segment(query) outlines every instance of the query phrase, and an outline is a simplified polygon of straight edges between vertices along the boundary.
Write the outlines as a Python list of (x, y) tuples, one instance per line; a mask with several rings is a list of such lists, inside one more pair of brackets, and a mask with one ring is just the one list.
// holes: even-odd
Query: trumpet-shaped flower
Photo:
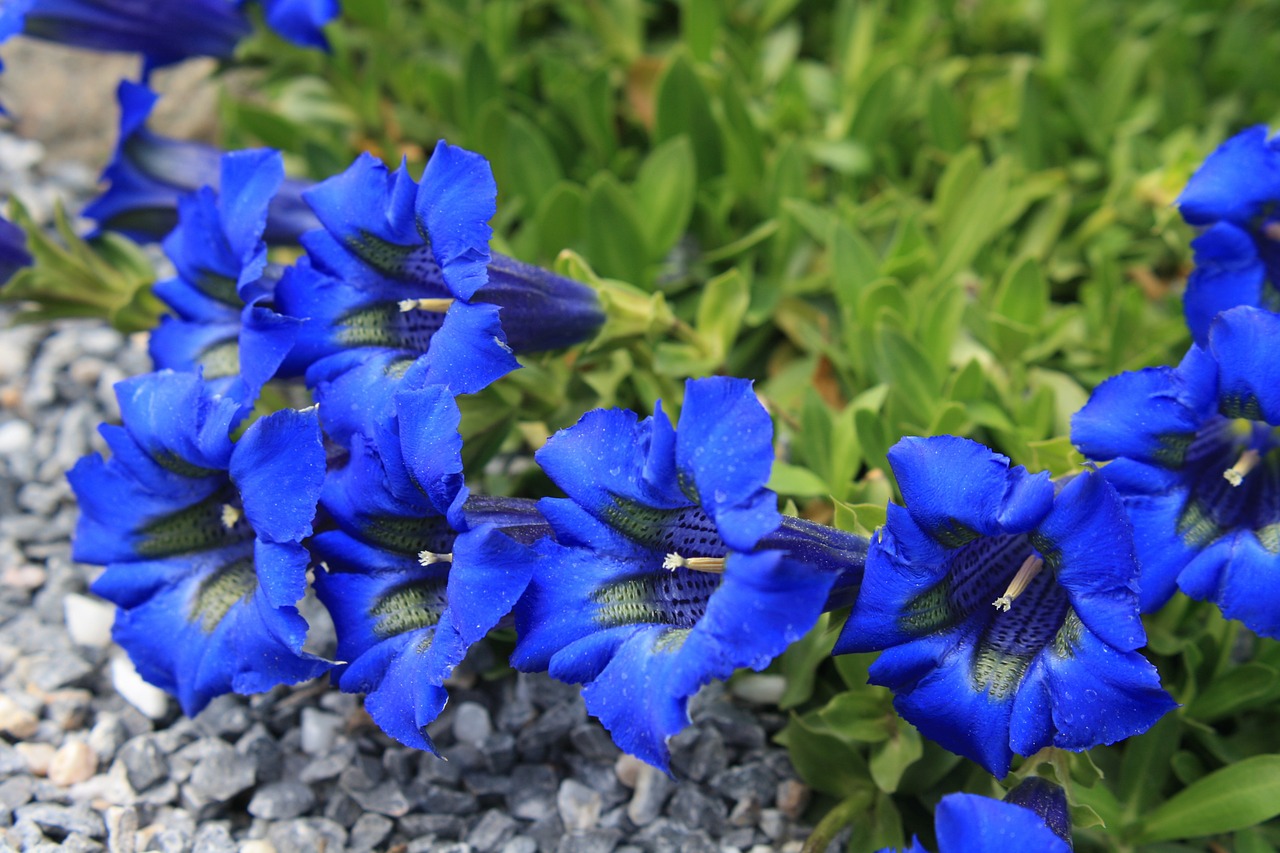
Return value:
[(1143, 610), (1159, 609), (1178, 587), (1194, 598), (1215, 601), (1225, 615), (1266, 636), (1280, 637), (1280, 589), (1274, 581), (1280, 568), (1280, 400), (1280, 377), (1273, 351), (1280, 332), (1280, 315), (1244, 306), (1220, 314), (1211, 327), (1206, 348), (1194, 346), (1176, 368), (1154, 368), (1122, 374), (1101, 384), (1072, 422), (1072, 440), (1090, 459), (1113, 460), (1101, 472), (1120, 491), (1136, 532)]
[(594, 294), (583, 285), (508, 259), (490, 257), (488, 220), (496, 209), (496, 186), (487, 162), (481, 156), (440, 142), (429, 162), (420, 186), (403, 167), (393, 172), (366, 154), (346, 171), (305, 194), (324, 227), (303, 236), (311, 264), (300, 264), (278, 287), (278, 310), (305, 321), (290, 366), (307, 370), (308, 383), (317, 388), (328, 430), (339, 441), (389, 412), (397, 377), (424, 353), (436, 367), (433, 383), (449, 384), (456, 394), (476, 391), (517, 366), (511, 351), (563, 346), (589, 338), (604, 320)]
[(1146, 642), (1138, 611), (1132, 534), (1118, 495), (1097, 472), (1085, 472), (1056, 487), (1046, 474), (1033, 475), (973, 441), (946, 436), (901, 439), (888, 454), (906, 506), (890, 505), (886, 524), (872, 540), (859, 598), (835, 646), (836, 653), (884, 650), (870, 669), (870, 682), (893, 689), (898, 713), (939, 744), (980, 764), (998, 777), (1007, 773), (1014, 753), (1029, 755), (1048, 745), (1077, 750), (1114, 742), (1146, 730), (1173, 705), (1153, 668), (1136, 650)]
[[(101, 176), (111, 184), (107, 190), (84, 209), (84, 216), (96, 220), (100, 229), (117, 231), (139, 241), (160, 240), (177, 225), (179, 200), (205, 186), (219, 190), (223, 152), (213, 146), (163, 137), (149, 132), (145, 123), (158, 97), (144, 85), (123, 80), (116, 93), (121, 110), (120, 134), (113, 158)], [(301, 196), (308, 183), (285, 178), (268, 203), (268, 215), (262, 237), (270, 244), (296, 243), (302, 233), (319, 225)]]
[(20, 269), (31, 264), (33, 259), (26, 246), (26, 235), (22, 228), (0, 216), (0, 285), (5, 284), (12, 275)]
[(261, 389), (281, 365), (296, 333), (298, 322), (275, 313), (261, 304), (270, 299), (279, 270), (268, 269), (266, 246), (262, 239), (269, 204), (283, 179), (283, 165), (278, 151), (236, 151), (222, 156), (220, 195), (207, 186), (179, 201), (180, 224), (164, 241), (165, 251), (176, 267), (177, 277), (157, 284), (154, 291), (177, 315), (164, 317), (150, 336), (149, 348), (156, 367), (192, 371), (200, 369), (214, 391), (251, 405)]
[[(238, 42), (253, 30), (243, 10), (247, 0), (188, 0), (156, 2), (141, 0), (6, 0), (0, 7), (0, 40), (21, 32), (25, 35), (93, 50), (143, 54), (148, 70), (199, 56), (230, 58)], [(268, 25), (295, 44), (327, 49), (321, 27), (339, 13), (337, 0), (262, 0)]]
[(366, 694), (365, 707), (381, 729), (405, 745), (436, 751), (425, 729), (448, 701), (443, 681), (464, 656), (467, 649), (506, 616), (528, 583), (534, 559), (524, 544), (547, 530), (532, 502), (470, 502), (462, 480), (461, 439), (457, 431), (459, 413), (451, 393), (439, 386), (401, 388), (396, 397), (396, 417), (378, 425), (373, 435), (355, 434), (347, 462), (329, 475), (320, 499), (334, 527), (317, 535), (311, 545), (326, 570), (316, 576), (317, 593), (332, 613), (338, 635), (338, 657), (347, 662), (334, 673), (341, 690)]
[(1218, 313), (1239, 306), (1254, 306), (1276, 311), (1280, 306), (1280, 216), (1275, 208), (1280, 199), (1280, 151), (1264, 126), (1255, 126), (1226, 141), (1198, 168), (1177, 200), (1182, 216), (1192, 225), (1205, 226), (1205, 231), (1193, 241), (1195, 267), (1189, 278), (1184, 299), (1184, 312), (1195, 343), (1205, 347), (1211, 322)]
[(119, 606), (113, 634), (146, 680), (176, 695), (187, 715), (195, 714), (216, 696), (229, 691), (253, 693), (311, 678), (330, 668), (330, 663), (302, 651), (308, 627), (294, 605), (304, 595), (309, 555), (300, 543), (309, 533), (324, 474), (325, 456), (315, 411), (283, 410), (256, 421), (233, 443), (229, 437), (241, 409), (237, 401), (213, 395), (198, 375), (165, 371), (124, 381), (116, 386), (125, 425), (100, 428), (113, 453), (109, 461), (96, 454), (81, 459), (68, 475), (82, 510), (72, 550), (77, 560), (107, 565), (92, 590)]
[(536, 455), (540, 466), (570, 498), (542, 500), (539, 505), (556, 536), (537, 545), (540, 556), (529, 590), (515, 612), (519, 640), (511, 662), (522, 671), (547, 670), (559, 680), (581, 683), (588, 710), (599, 718), (621, 748), (664, 770), (670, 759), (665, 741), (688, 723), (687, 700), (704, 684), (742, 667), (762, 668), (816, 623), (835, 584), (857, 585), (865, 551), (864, 539), (779, 515), (774, 494), (765, 487), (773, 460), (771, 420), (744, 379), (712, 378), (689, 382), (677, 430), (661, 409), (642, 421), (626, 410), (595, 410), (552, 438)]
[[(1072, 849), (1069, 814), (1063, 789), (1033, 776), (1014, 789), (1001, 801), (971, 794), (951, 794), (942, 798), (935, 811), (935, 828), (939, 853), (1006, 853), (1013, 850), (1029, 853), (1069, 853)], [(916, 839), (904, 853), (928, 853), (927, 849)]]

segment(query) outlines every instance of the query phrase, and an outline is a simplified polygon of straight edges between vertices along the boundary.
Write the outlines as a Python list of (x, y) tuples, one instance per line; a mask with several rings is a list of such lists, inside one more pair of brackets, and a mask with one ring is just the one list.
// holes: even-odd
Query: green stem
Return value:
[(819, 822), (804, 844), (801, 853), (819, 853), (825, 851), (840, 830), (852, 823), (859, 814), (865, 812), (871, 805), (873, 795), (868, 789), (852, 795), (835, 806)]

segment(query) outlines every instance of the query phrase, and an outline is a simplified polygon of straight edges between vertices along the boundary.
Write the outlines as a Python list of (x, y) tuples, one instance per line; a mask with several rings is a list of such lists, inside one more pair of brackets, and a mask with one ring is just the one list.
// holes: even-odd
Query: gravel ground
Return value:
[[(78, 514), (64, 473), (83, 454), (104, 448), (95, 426), (118, 417), (112, 384), (149, 368), (144, 339), (123, 337), (100, 324), (76, 322), (10, 328), (9, 313), (0, 313), (0, 845), (26, 850), (286, 853), (290, 851), (507, 851), (798, 851), (807, 830), (801, 819), (810, 794), (771, 737), (785, 721), (779, 713), (750, 708), (714, 684), (694, 700), (694, 724), (672, 743), (676, 781), (618, 751), (599, 724), (589, 719), (576, 689), (541, 676), (513, 675), (488, 682), (472, 674), (492, 667), (494, 651), (484, 646), (459, 671), (449, 705), (431, 732), (446, 760), (399, 746), (376, 731), (355, 697), (340, 694), (323, 680), (255, 697), (223, 696), (193, 720), (180, 717), (174, 703), (139, 680), (109, 636), (111, 608), (86, 591), (97, 569), (71, 561), (69, 540)], [(92, 190), (93, 174), (71, 163), (44, 170), (41, 147), (0, 133), (0, 198), (17, 193), (40, 218), (48, 219), (57, 196), (77, 206)], [(332, 647), (332, 629), (320, 610), (312, 607), (314, 647)]]

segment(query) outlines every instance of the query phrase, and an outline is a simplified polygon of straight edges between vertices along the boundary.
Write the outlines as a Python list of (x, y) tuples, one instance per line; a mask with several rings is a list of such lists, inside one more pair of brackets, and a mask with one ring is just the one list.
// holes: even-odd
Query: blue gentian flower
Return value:
[(0, 8), (0, 40), (21, 31), (25, 35), (99, 51), (135, 52), (144, 55), (148, 69), (163, 66), (196, 56), (229, 57), (240, 39), (252, 31), (249, 21), (230, 0), (183, 0), (179, 2), (140, 2), (136, 0), (7, 0)]
[(72, 549), (75, 559), (108, 567), (91, 589), (119, 606), (113, 634), (146, 680), (176, 695), (188, 716), (199, 712), (212, 698), (228, 691), (254, 693), (317, 676), (332, 664), (302, 651), (308, 627), (294, 605), (304, 595), (309, 555), (300, 542), (309, 535), (326, 467), (316, 412), (284, 410), (255, 421), (234, 444), (229, 437), (241, 409), (236, 401), (213, 394), (198, 375), (165, 371), (123, 381), (116, 386), (124, 425), (100, 428), (113, 453), (109, 461), (96, 454), (81, 459), (68, 475), (82, 511)]
[(1280, 424), (1280, 367), (1275, 358), (1275, 346), (1280, 337), (1280, 315), (1243, 306), (1220, 314), (1211, 326), (1206, 347), (1193, 346), (1177, 368), (1153, 368), (1121, 374), (1101, 384), (1072, 422), (1072, 440), (1090, 459), (1113, 460), (1101, 472), (1118, 489), (1135, 528), (1143, 610), (1159, 609), (1178, 587), (1194, 598), (1215, 601), (1226, 617), (1240, 620), (1256, 633), (1280, 638), (1280, 590), (1273, 581), (1280, 566), (1280, 455), (1276, 429)]
[(262, 238), (268, 215), (268, 206), (283, 180), (283, 164), (278, 151), (236, 151), (222, 156), (220, 195), (208, 186), (179, 201), (179, 225), (163, 243), (179, 275), (156, 285), (154, 291), (177, 315), (164, 317), (150, 336), (149, 349), (156, 367), (193, 371), (201, 368), (213, 391), (251, 405), (264, 384), (275, 375), (290, 347), (299, 322), (279, 315), (263, 306), (271, 297), (279, 270), (268, 266), (266, 245)]
[(1217, 313), (1241, 305), (1280, 310), (1280, 211), (1275, 210), (1280, 198), (1280, 151), (1264, 126), (1253, 127), (1224, 142), (1197, 170), (1176, 202), (1187, 223), (1206, 228), (1192, 243), (1195, 267), (1189, 278), (1184, 299), (1184, 312), (1195, 343), (1205, 347), (1210, 325)]
[(583, 285), (509, 259), (492, 259), (488, 246), (492, 231), (487, 222), (496, 210), (496, 188), (488, 163), (479, 155), (440, 142), (428, 164), (420, 186), (403, 166), (394, 172), (365, 154), (346, 171), (306, 192), (306, 198), (325, 227), (302, 237), (309, 257), (279, 284), (276, 303), (282, 313), (306, 320), (289, 366), (307, 370), (308, 384), (317, 388), (328, 430), (338, 440), (388, 411), (397, 376), (425, 352), (438, 365), (449, 363), (457, 369), (432, 381), (451, 385), (455, 393), (473, 393), (517, 366), (513, 344), (525, 350), (563, 346), (586, 339), (599, 328), (604, 318), (594, 294)]
[(2, 285), (20, 269), (33, 263), (33, 259), (26, 247), (26, 233), (19, 227), (0, 215), (0, 285)]
[(628, 410), (596, 410), (551, 438), (537, 454), (537, 461), (569, 499), (543, 499), (539, 505), (556, 537), (536, 545), (541, 556), (528, 591), (515, 613), (519, 640), (511, 661), (518, 670), (543, 670), (562, 681), (584, 683), (583, 698), (622, 749), (662, 769), (668, 768), (667, 739), (688, 724), (687, 701), (704, 683), (731, 675), (738, 667), (762, 668), (815, 624), (836, 584), (855, 585), (860, 578), (866, 540), (778, 514), (776, 495), (765, 487), (773, 461), (772, 423), (747, 381), (719, 377), (688, 382), (677, 430), (659, 406), (653, 417), (640, 421)]
[[(329, 46), (321, 28), (336, 17), (340, 10), (338, 0), (261, 0), (267, 24), (283, 37), (298, 45), (327, 50)], [(246, 0), (241, 0), (242, 7)]]
[[(212, 146), (158, 136), (146, 129), (146, 121), (158, 97), (144, 85), (122, 80), (117, 92), (121, 110), (120, 137), (112, 160), (102, 175), (110, 184), (108, 190), (84, 209), (84, 216), (96, 220), (100, 229), (118, 231), (133, 239), (144, 242), (162, 239), (176, 224), (179, 199), (206, 186), (219, 188), (221, 151)], [(300, 195), (309, 184), (286, 178), (270, 202), (264, 238), (270, 244), (296, 243), (302, 233), (319, 225)]]
[[(142, 53), (148, 70), (200, 56), (229, 59), (239, 41), (253, 30), (242, 9), (247, 0), (92, 0), (6, 0), (0, 7), (0, 41), (20, 32), (33, 37), (99, 51)], [(263, 0), (266, 22), (283, 37), (299, 45), (328, 49), (321, 27), (339, 13), (337, 0)]]
[(532, 502), (470, 502), (463, 482), (457, 405), (448, 390), (440, 386), (402, 387), (396, 395), (396, 416), (379, 424), (373, 435), (353, 435), (349, 459), (328, 476), (320, 500), (334, 527), (314, 536), (312, 547), (325, 570), (316, 576), (316, 591), (333, 616), (338, 636), (338, 658), (347, 662), (334, 673), (342, 691), (366, 694), (365, 707), (377, 724), (400, 743), (436, 752), (425, 728), (439, 714), (448, 698), (443, 682), (471, 646), (507, 615), (528, 584), (535, 557), (525, 545), (547, 531)]
[[(1061, 853), (1070, 853), (1072, 847), (1065, 798), (1060, 789), (1043, 780), (1033, 781), (1057, 789), (1052, 808), (1056, 820), (1066, 819), (1066, 835), (1057, 832), (1035, 806), (1019, 801), (1017, 787), (1002, 801), (972, 794), (957, 793), (944, 796), (935, 809), (935, 828), (939, 853)], [(904, 853), (930, 853), (917, 839)]]
[(1145, 644), (1135, 584), (1137, 570), (1130, 528), (1118, 495), (1097, 472), (1085, 472), (1056, 487), (1046, 474), (1033, 475), (973, 441), (945, 436), (901, 439), (888, 454), (906, 506), (889, 505), (886, 523), (872, 540), (860, 595), (835, 647), (836, 654), (885, 650), (870, 668), (870, 682), (893, 689), (897, 711), (928, 737), (1001, 777), (1007, 773), (1014, 753), (1028, 755), (1050, 745), (1078, 751), (1143, 732), (1175, 704), (1160, 687), (1156, 671), (1136, 650)]

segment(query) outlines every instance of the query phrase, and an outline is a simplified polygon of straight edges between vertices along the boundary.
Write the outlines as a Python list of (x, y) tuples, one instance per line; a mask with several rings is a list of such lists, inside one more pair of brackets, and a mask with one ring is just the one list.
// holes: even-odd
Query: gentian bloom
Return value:
[(1206, 347), (1193, 346), (1176, 368), (1160, 367), (1121, 374), (1101, 384), (1072, 422), (1072, 439), (1088, 458), (1111, 461), (1101, 472), (1118, 489), (1135, 528), (1143, 610), (1157, 610), (1178, 587), (1192, 597), (1214, 601), (1228, 618), (1238, 619), (1257, 633), (1280, 638), (1280, 589), (1274, 581), (1280, 566), (1280, 455), (1277, 428), (1280, 424), (1280, 369), (1275, 358), (1276, 341), (1280, 339), (1280, 315), (1243, 306), (1220, 314), (1211, 327)]
[(641, 422), (628, 410), (597, 410), (586, 414), (575, 426), (556, 434), (537, 454), (537, 461), (569, 499), (544, 499), (538, 504), (556, 536), (535, 546), (541, 556), (528, 592), (515, 611), (519, 639), (511, 663), (525, 672), (546, 669), (557, 679), (581, 683), (588, 710), (599, 718), (622, 749), (658, 767), (668, 768), (667, 739), (688, 724), (687, 701), (702, 685), (742, 667), (762, 668), (815, 624), (835, 586), (855, 586), (860, 578), (866, 540), (778, 514), (776, 495), (765, 487), (773, 461), (772, 422), (745, 380), (713, 378), (688, 382), (677, 430), (660, 408)]
[(99, 51), (137, 52), (144, 55), (148, 69), (163, 66), (196, 56), (229, 57), (240, 39), (252, 31), (249, 21), (230, 0), (183, 0), (179, 2), (140, 2), (136, 0), (6, 0), (0, 8), (0, 40), (17, 33)]
[(1057, 486), (1045, 473), (1033, 475), (973, 441), (945, 436), (899, 440), (888, 456), (907, 506), (889, 505), (886, 523), (873, 539), (858, 600), (836, 644), (836, 654), (884, 650), (870, 669), (870, 682), (893, 689), (897, 711), (925, 735), (1001, 777), (1007, 773), (1014, 753), (1028, 755), (1050, 745), (1078, 751), (1143, 732), (1175, 704), (1160, 687), (1156, 671), (1136, 650), (1146, 642), (1138, 612), (1132, 534), (1118, 495), (1097, 472), (1084, 472)]
[[(97, 221), (99, 229), (117, 231), (142, 242), (161, 239), (176, 226), (179, 199), (206, 186), (219, 189), (221, 151), (216, 147), (158, 136), (146, 129), (146, 121), (158, 97), (144, 85), (122, 80), (117, 93), (121, 109), (121, 130), (114, 156), (102, 175), (110, 184), (108, 190), (87, 206), (82, 215)], [(300, 195), (309, 184), (286, 178), (270, 201), (263, 238), (270, 244), (297, 243), (300, 234), (319, 225)]]
[[(1008, 853), (1013, 850), (1022, 853), (1069, 853), (1072, 849), (1069, 818), (1066, 801), (1061, 789), (1049, 782), (1032, 777), (1008, 793), (1004, 802), (976, 795), (957, 793), (943, 797), (935, 810), (935, 827), (939, 853)], [(904, 853), (930, 853), (917, 839)]]
[(425, 728), (443, 709), (448, 695), (442, 683), (472, 645), (506, 616), (527, 585), (534, 560), (525, 545), (547, 531), (532, 502), (467, 502), (468, 492), (463, 484), (458, 410), (452, 395), (443, 386), (407, 387), (396, 393), (396, 416), (377, 425), (373, 436), (353, 435), (349, 459), (327, 477), (320, 501), (334, 527), (314, 536), (312, 547), (325, 570), (316, 574), (316, 591), (333, 616), (338, 636), (338, 657), (347, 663), (334, 672), (338, 684), (345, 692), (366, 693), (365, 707), (378, 726), (401, 743), (436, 752)]
[(1229, 139), (1212, 154), (1191, 178), (1176, 204), (1189, 224), (1206, 227), (1192, 243), (1196, 265), (1188, 281), (1184, 302), (1185, 317), (1196, 344), (1205, 347), (1211, 321), (1221, 311), (1244, 305), (1280, 311), (1280, 211), (1275, 210), (1280, 198), (1280, 151), (1264, 126), (1255, 126)]
[(583, 285), (508, 259), (491, 259), (489, 219), (496, 210), (496, 188), (488, 163), (479, 155), (440, 142), (431, 158), (419, 186), (403, 166), (393, 173), (369, 155), (362, 155), (346, 172), (307, 191), (306, 198), (325, 227), (302, 237), (311, 265), (300, 264), (281, 283), (277, 292), (278, 311), (305, 321), (289, 366), (307, 370), (307, 384), (317, 388), (328, 430), (338, 441), (388, 411), (397, 376), (429, 349), (431, 359), (467, 368), (446, 379), (456, 393), (472, 393), (517, 366), (511, 352), (566, 346), (590, 338), (604, 320), (595, 294)]
[(294, 605), (304, 595), (309, 555), (300, 542), (309, 535), (326, 463), (316, 412), (284, 410), (257, 420), (234, 444), (229, 437), (241, 409), (236, 401), (212, 394), (198, 375), (165, 371), (127, 380), (116, 385), (124, 425), (100, 428), (113, 454), (107, 462), (96, 454), (81, 459), (68, 475), (82, 510), (72, 550), (75, 559), (108, 567), (91, 589), (119, 606), (113, 634), (146, 680), (176, 695), (188, 716), (199, 712), (212, 698), (225, 692), (254, 693), (313, 677), (329, 669), (330, 663), (302, 651), (308, 627)]
[[(0, 7), (0, 41), (17, 33), (92, 50), (141, 53), (144, 57), (147, 71), (197, 56), (229, 59), (239, 41), (253, 30), (242, 9), (246, 0), (36, 0), (6, 0)], [(328, 48), (320, 28), (339, 13), (337, 0), (263, 0), (267, 24), (290, 41), (305, 46)]]
[(262, 239), (269, 204), (283, 179), (283, 165), (278, 151), (236, 151), (222, 156), (221, 195), (206, 187), (179, 201), (180, 225), (164, 240), (164, 248), (179, 275), (156, 285), (153, 292), (178, 315), (164, 317), (150, 336), (149, 349), (156, 367), (192, 371), (201, 369), (215, 392), (252, 405), (263, 385), (274, 376), (291, 345), (298, 323), (262, 306), (271, 296), (279, 270), (268, 267), (266, 246)]
[(26, 246), (26, 234), (21, 228), (3, 217), (0, 217), (0, 285), (2, 285), (20, 269), (33, 263), (33, 259)]

